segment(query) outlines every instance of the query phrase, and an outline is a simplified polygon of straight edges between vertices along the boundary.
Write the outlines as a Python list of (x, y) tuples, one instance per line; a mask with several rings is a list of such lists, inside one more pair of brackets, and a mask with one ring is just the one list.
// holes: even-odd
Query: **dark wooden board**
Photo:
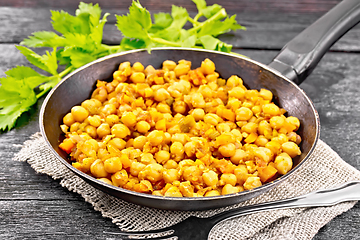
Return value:
[[(226, 8), (230, 12), (301, 12), (305, 13), (314, 12), (326, 12), (341, 1), (339, 0), (316, 0), (296, 1), (290, 2), (287, 0), (229, 0), (225, 1), (211, 0), (207, 0), (207, 5), (219, 4)], [(81, 0), (64, 0), (60, 1), (48, 0), (0, 0), (0, 6), (23, 7), (39, 8), (39, 6), (43, 7), (60, 8), (76, 8)], [(179, 0), (173, 0), (161, 1), (153, 0), (141, 0), (140, 3), (149, 10), (162, 11), (171, 11), (171, 5), (179, 5)], [(128, 9), (132, 2), (132, 0), (113, 1), (114, 0), (104, 0), (90, 1), (86, 0), (82, 2), (86, 2), (98, 3), (102, 8), (117, 9)], [(190, 0), (185, 1), (181, 1), (181, 5), (191, 11), (195, 11), (197, 6)]]
[[(40, 100), (30, 113), (25, 114), (14, 130), (0, 134), (0, 160), (3, 166), (0, 170), (0, 239), (28, 239), (32, 238), (43, 239), (117, 239), (116, 236), (104, 235), (103, 231), (117, 231), (117, 227), (109, 219), (105, 218), (80, 196), (62, 187), (59, 182), (46, 175), (37, 173), (25, 162), (12, 161), (13, 156), (21, 149), (22, 143), (39, 130), (38, 119), (41, 102)], [(357, 26), (343, 37), (321, 61), (313, 73), (305, 82), (300, 85), (314, 102), (321, 119), (321, 138), (347, 162), (360, 170), (360, 153), (357, 149), (360, 145), (360, 95), (359, 75), (360, 57), (360, 26)], [(231, 14), (237, 13), (237, 20), (247, 28), (246, 32), (229, 33), (220, 37), (223, 41), (234, 45), (234, 51), (266, 64), (275, 56), (285, 43), (340, 1), (341, 0), (304, 0), (300, 1), (274, 0), (229, 0), (220, 2)], [(75, 9), (80, 1), (65, 0), (61, 1), (33, 0), (0, 0), (0, 77), (4, 77), (4, 71), (19, 65), (31, 66), (14, 46), (35, 31), (51, 30), (50, 17), (50, 9), (63, 9), (73, 14)], [(360, 203), (349, 211), (335, 218), (321, 229), (314, 239), (318, 240), (337, 239), (360, 239)], [(132, 0), (117, 1), (98, 0), (104, 12), (112, 13), (104, 29), (104, 44), (118, 44), (122, 36), (114, 24), (116, 23), (115, 14), (125, 14)], [(170, 11), (170, 4), (179, 5), (179, 1), (171, 0), (167, 1), (143, 0), (142, 4), (153, 13), (160, 11)], [(196, 6), (190, 1), (182, 1), (181, 6), (186, 7), (193, 16)], [(208, 4), (219, 3), (215, 0), (207, 0)], [(43, 53), (44, 49), (36, 51)]]
[[(17, 238), (38, 237), (56, 239), (61, 239), (66, 236), (72, 239), (82, 239), (86, 238), (99, 239), (105, 239), (110, 236), (101, 234), (103, 230), (116, 231), (116, 226), (108, 219), (104, 218), (97, 212), (79, 195), (61, 187), (58, 180), (54, 180), (49, 176), (42, 174), (38, 174), (26, 163), (12, 161), (14, 154), (20, 150), (22, 142), (28, 139), (30, 135), (38, 130), (38, 114), (41, 103), (40, 101), (28, 119), (11, 131), (0, 135), (0, 158), (3, 162), (3, 167), (0, 171), (0, 187), (1, 225), (3, 229), (0, 233), (0, 238)], [(360, 109), (347, 109), (347, 99), (352, 99), (352, 104), (360, 104), (360, 98), (356, 92), (360, 90), (355, 77), (360, 63), (360, 59), (356, 54), (336, 53), (328, 53), (320, 63), (313, 73), (301, 86), (308, 92), (309, 96), (313, 99), (322, 119), (321, 138), (340, 154), (341, 158), (360, 170), (359, 152), (354, 150), (360, 145), (360, 133), (358, 121), (360, 114)], [(336, 218), (319, 232), (315, 239), (354, 239), (360, 235), (357, 229), (360, 224), (355, 220), (360, 214), (360, 207), (358, 203), (354, 208)], [(266, 51), (242, 50), (238, 52), (267, 64), (276, 55), (277, 51)], [(13, 60), (19, 61), (22, 57), (17, 57)]]
[[(246, 31), (240, 30), (235, 33), (227, 33), (219, 38), (235, 47), (233, 48), (252, 49), (263, 49), (276, 50), (280, 49), (290, 40), (300, 32), (320, 17), (322, 13), (294, 13), (282, 14), (270, 12), (266, 12), (259, 14), (255, 14), (246, 12), (237, 15), (237, 19), (239, 23), (247, 27)], [(36, 31), (52, 31), (50, 8), (28, 9), (30, 8), (18, 8), (14, 9), (6, 7), (0, 7), (0, 33), (0, 43), (18, 43), (29, 36)], [(126, 14), (128, 11), (112, 9), (104, 9), (103, 13), (107, 12), (111, 13), (104, 28), (104, 43), (111, 45), (116, 45), (120, 43), (122, 36), (116, 25), (116, 21), (115, 14), (120, 15)], [(360, 46), (357, 41), (360, 37), (360, 25), (351, 30), (332, 47), (332, 51), (360, 51)], [(65, 10), (73, 14), (74, 9), (66, 8)]]

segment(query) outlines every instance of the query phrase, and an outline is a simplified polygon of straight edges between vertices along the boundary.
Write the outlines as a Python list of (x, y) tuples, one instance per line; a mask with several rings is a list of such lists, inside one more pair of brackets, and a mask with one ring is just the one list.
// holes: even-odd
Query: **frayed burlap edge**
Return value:
[[(230, 208), (287, 198), (307, 193), (314, 190), (328, 188), (352, 180), (360, 180), (360, 172), (342, 160), (330, 147), (320, 140), (317, 145), (311, 157), (301, 167), (296, 174), (268, 192), (250, 200), (230, 207), (204, 211), (171, 211), (155, 209), (141, 206), (127, 202), (109, 195), (93, 187), (77, 176), (61, 163), (51, 152), (40, 133), (36, 133), (27, 141), (23, 145), (22, 149), (15, 155), (14, 160), (19, 161), (27, 161), (36, 172), (48, 175), (55, 179), (60, 179), (60, 184), (70, 190), (79, 194), (105, 217), (111, 218), (114, 223), (119, 226), (121, 230), (147, 230), (171, 225), (193, 215), (203, 217), (212, 215)], [(324, 225), (336, 216), (355, 206), (356, 201), (338, 204), (334, 206), (308, 209), (304, 208), (269, 211), (236, 218), (218, 224), (211, 233), (210, 239), (311, 239), (318, 231)]]

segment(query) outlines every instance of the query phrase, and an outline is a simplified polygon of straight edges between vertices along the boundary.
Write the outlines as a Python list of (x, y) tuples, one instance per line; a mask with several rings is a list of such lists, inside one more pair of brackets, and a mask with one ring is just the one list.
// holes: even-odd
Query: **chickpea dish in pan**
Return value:
[(140, 63), (123, 62), (113, 74), (113, 80), (109, 82), (98, 80), (91, 98), (82, 102), (80, 106), (74, 106), (69, 113), (64, 116), (61, 128), (66, 137), (58, 146), (68, 153), (74, 167), (106, 183), (129, 190), (163, 196), (176, 197), (203, 197), (229, 194), (254, 189), (285, 174), (293, 168), (293, 158), (301, 154), (299, 146), (301, 139), (296, 132), (301, 124), (298, 118), (286, 115), (286, 111), (272, 102), (273, 96), (272, 92), (265, 89), (255, 90), (246, 88), (241, 78), (235, 75), (223, 80), (215, 70), (215, 64), (209, 59), (205, 59), (199, 68), (191, 69), (191, 61), (181, 60), (177, 63), (170, 60), (164, 61), (161, 69), (156, 69), (150, 65), (145, 67)]

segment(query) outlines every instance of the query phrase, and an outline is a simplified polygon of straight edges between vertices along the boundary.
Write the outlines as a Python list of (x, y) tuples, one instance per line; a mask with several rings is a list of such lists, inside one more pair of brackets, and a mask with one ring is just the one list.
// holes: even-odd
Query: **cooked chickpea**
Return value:
[(132, 112), (127, 112), (123, 113), (123, 114), (121, 118), (122, 123), (128, 127), (132, 127), (136, 125), (137, 121), (136, 119), (136, 115)]
[(213, 187), (211, 186), (216, 186), (216, 183), (217, 185), (219, 178), (218, 180), (218, 175), (212, 170), (209, 171), (204, 173), (203, 172), (202, 178), (205, 184), (208, 186)]
[(292, 142), (286, 142), (281, 145), (282, 150), (288, 154), (291, 158), (293, 158), (301, 154), (301, 151), (299, 147), (296, 143)]
[(70, 127), (75, 121), (74, 117), (73, 117), (72, 113), (70, 113), (66, 114), (63, 118), (63, 123), (68, 126)]
[(230, 132), (231, 129), (229, 125), (225, 123), (221, 123), (217, 125), (216, 128), (220, 133), (229, 132)]
[(192, 141), (191, 142), (187, 142), (184, 146), (184, 150), (186, 154), (188, 157), (192, 157), (195, 153), (196, 149), (196, 143)]
[(221, 175), (220, 180), (225, 184), (229, 184), (233, 186), (235, 186), (237, 182), (237, 178), (236, 175), (235, 175), (231, 173), (225, 173)]
[(250, 190), (257, 187), (261, 186), (262, 184), (259, 177), (248, 177), (245, 182), (244, 185), (244, 189), (249, 190)]
[(171, 136), (171, 142), (179, 142), (183, 144), (183, 145), (187, 143), (188, 142), (188, 138), (189, 138), (186, 134), (182, 133), (175, 133), (175, 134)]
[(235, 87), (229, 91), (229, 97), (233, 97), (235, 98), (242, 99), (245, 95), (245, 90), (243, 88), (239, 87)]
[(272, 102), (273, 96), (272, 92), (266, 89), (247, 89), (240, 77), (233, 75), (226, 79), (220, 78), (215, 69), (215, 63), (206, 58), (197, 69), (191, 69), (191, 61), (181, 60), (176, 63), (170, 60), (164, 61), (161, 70), (149, 65), (145, 67), (139, 62), (123, 62), (113, 74), (113, 82), (98, 80), (90, 99), (83, 101), (80, 106), (75, 106), (63, 118), (63, 122), (60, 127), (66, 136), (59, 147), (71, 156), (73, 166), (103, 182), (134, 191), (168, 197), (208, 197), (234, 193), (258, 187), (274, 178), (275, 174), (284, 175), (293, 168), (293, 158), (302, 153), (299, 147), (302, 138), (296, 133), (300, 126), (300, 120), (293, 116), (285, 116), (286, 111)]
[(135, 62), (133, 65), (133, 70), (136, 72), (143, 72), (144, 70), (144, 66), (139, 62)]
[(130, 171), (131, 175), (136, 176), (138, 176), (139, 172), (145, 168), (146, 166), (145, 164), (138, 162), (132, 162), (131, 166), (130, 167)]
[(163, 69), (166, 70), (170, 70), (170, 71), (175, 69), (176, 65), (177, 64), (173, 61), (169, 60), (165, 60), (163, 63)]
[(119, 123), (120, 119), (119, 121), (119, 116), (115, 115), (116, 114), (113, 114), (106, 116), (105, 120), (107, 124), (108, 122), (109, 126), (113, 126), (115, 124)]
[(142, 72), (135, 72), (131, 74), (130, 79), (133, 83), (144, 83), (145, 81), (145, 74)]
[(90, 170), (92, 175), (98, 178), (108, 177), (108, 173), (105, 169), (104, 164), (101, 159), (96, 159), (91, 165)]
[(99, 100), (95, 99), (89, 99), (91, 100), (86, 100), (81, 103), (81, 106), (89, 111), (90, 114), (97, 114), (99, 110), (99, 108), (102, 104)]
[(122, 124), (116, 124), (111, 127), (111, 134), (116, 135), (114, 136), (118, 138), (122, 138), (122, 139), (129, 135), (130, 135), (130, 131), (128, 127), (126, 125)]
[(291, 170), (293, 164), (292, 161), (291, 157), (286, 153), (280, 153), (275, 159), (274, 164), (275, 162), (275, 167), (278, 171), (279, 173), (284, 175), (285, 174), (289, 171)]
[(99, 138), (103, 138), (105, 136), (109, 135), (111, 132), (110, 127), (108, 123), (103, 123), (97, 128), (96, 132), (97, 130), (97, 134)]
[(258, 128), (258, 133), (262, 135), (266, 136), (266, 131), (268, 132), (272, 132), (272, 129), (268, 121), (264, 120), (263, 120), (259, 123)]
[(215, 114), (208, 113), (210, 114), (206, 114), (204, 117), (204, 122), (215, 126), (218, 124), (218, 119), (215, 115), (214, 117)]
[(215, 65), (210, 59), (206, 58), (203, 62), (202, 60), (201, 67), (201, 71), (205, 74), (207, 75), (210, 74), (214, 73), (215, 69)]
[(174, 183), (172, 182), (176, 181), (180, 179), (180, 174), (179, 176), (178, 170), (174, 169), (165, 169), (163, 172), (163, 176), (165, 183)]
[(279, 116), (273, 116), (270, 120), (270, 126), (275, 129), (280, 129), (283, 125), (285, 121), (285, 119), (283, 117)]
[(178, 187), (179, 187), (179, 189), (182, 195), (186, 197), (194, 197), (194, 186), (188, 181), (183, 181), (185, 182), (181, 182)]
[(199, 121), (204, 119), (205, 113), (203, 109), (199, 108), (195, 108), (192, 112), (191, 115), (194, 117), (195, 121)]
[(101, 125), (101, 120), (100, 116), (96, 115), (92, 116), (89, 116), (88, 118), (89, 124), (97, 128), (98, 127)]
[(266, 139), (263, 135), (259, 135), (261, 136), (258, 136), (254, 143), (255, 143), (255, 145), (263, 147), (265, 147), (268, 142), (269, 142), (267, 138)]
[(180, 191), (176, 186), (170, 186), (172, 187), (168, 188), (164, 195), (164, 196), (171, 197), (181, 197), (183, 196)]
[(265, 100), (272, 100), (273, 96), (272, 92), (266, 89), (261, 89), (259, 93), (261, 97)]
[(89, 115), (88, 109), (87, 111), (84, 107), (78, 106), (74, 106), (71, 110), (71, 114), (74, 120), (78, 122), (83, 122)]
[(158, 163), (163, 163), (167, 162), (170, 158), (170, 153), (167, 151), (161, 150), (155, 154), (155, 158)]
[(159, 90), (154, 91), (154, 99), (159, 102), (164, 101), (170, 97), (170, 96), (169, 92), (166, 89), (162, 88), (157, 89)]
[(169, 169), (176, 169), (178, 166), (177, 162), (171, 159), (169, 160), (164, 164), (164, 168)]
[(157, 163), (150, 163), (141, 171), (139, 173), (139, 178), (145, 178), (154, 183), (162, 179), (163, 175), (163, 170), (164, 170), (163, 166)]
[(241, 127), (242, 132), (245, 132), (250, 134), (251, 133), (256, 133), (258, 128), (258, 124), (251, 122), (249, 122), (247, 123)]
[(110, 173), (114, 173), (120, 171), (122, 169), (122, 165), (121, 160), (119, 157), (111, 157), (113, 158), (106, 159), (104, 162), (104, 168), (106, 172)]
[(126, 144), (126, 143), (123, 139), (119, 138), (114, 138), (110, 140), (109, 143), (110, 144), (114, 146), (118, 149), (121, 150), (125, 148)]
[(177, 65), (174, 69), (174, 71), (176, 75), (176, 77), (181, 77), (179, 76), (184, 75), (186, 74), (190, 71), (190, 67), (189, 65), (184, 63), (181, 63)]
[(206, 192), (205, 197), (219, 196), (220, 194), (218, 190), (213, 190)]
[(227, 86), (231, 88), (241, 85), (242, 85), (243, 82), (242, 79), (235, 75), (233, 75), (229, 77), (226, 83), (226, 87)]
[(135, 138), (133, 143), (133, 147), (138, 149), (142, 150), (144, 146), (147, 141), (147, 137), (143, 136), (139, 136)]
[(151, 163), (155, 163), (156, 161), (155, 162), (153, 154), (149, 153), (142, 153), (141, 156), (141, 160), (140, 158), (141, 163), (147, 164)]
[(108, 115), (116, 113), (117, 110), (115, 105), (110, 103), (108, 104), (107, 104), (101, 109), (101, 113), (106, 114), (104, 115)]
[(183, 154), (184, 152), (184, 147), (182, 143), (180, 142), (173, 142), (171, 146), (170, 147), (170, 152), (175, 155), (179, 155), (178, 156)]
[(244, 158), (248, 155), (247, 154), (244, 150), (240, 149), (236, 149), (234, 155), (233, 154), (230, 158), (231, 162), (233, 162), (235, 164), (239, 164), (240, 161), (244, 159), (246, 159)]
[(121, 187), (127, 183), (128, 179), (128, 175), (127, 171), (123, 169), (118, 172), (114, 173), (111, 177), (112, 182), (114, 186), (119, 186)]
[(286, 122), (287, 122), (291, 124), (294, 126), (295, 126), (294, 132), (295, 131), (297, 131), (300, 126), (300, 122), (298, 118), (291, 116), (290, 116), (286, 118)]
[(225, 145), (221, 145), (218, 149), (219, 152), (222, 156), (227, 157), (231, 157), (235, 155), (236, 151), (236, 147), (234, 143), (229, 143)]
[(149, 123), (145, 121), (140, 121), (138, 122), (137, 122), (136, 126), (136, 130), (141, 133), (147, 133), (151, 127)]
[(239, 188), (237, 187), (235, 187), (230, 184), (226, 184), (222, 189), (222, 195), (231, 194), (239, 192)]
[(250, 119), (253, 115), (253, 113), (250, 108), (244, 107), (242, 107), (237, 110), (236, 111), (236, 120), (239, 121), (246, 121)]
[(196, 166), (187, 166), (189, 167), (185, 167), (183, 172), (182, 176), (184, 179), (193, 183), (200, 183), (201, 181), (201, 170)]
[(91, 136), (91, 137), (96, 138), (97, 134), (97, 128), (93, 127), (95, 126), (87, 125), (85, 128), (85, 132)]
[(268, 114), (273, 116), (275, 115), (279, 115), (280, 113), (280, 108), (273, 103), (271, 103), (263, 105), (263, 110), (265, 114)]
[(165, 136), (163, 131), (154, 130), (150, 132), (147, 137), (149, 142), (154, 146), (157, 146), (161, 144), (164, 140)]

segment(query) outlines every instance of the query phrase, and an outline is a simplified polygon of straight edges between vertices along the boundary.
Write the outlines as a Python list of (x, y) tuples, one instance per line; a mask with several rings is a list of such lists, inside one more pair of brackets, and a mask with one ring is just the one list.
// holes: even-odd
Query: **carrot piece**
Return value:
[(261, 181), (263, 182), (267, 182), (269, 181), (276, 175), (277, 171), (272, 165), (269, 165), (265, 167), (258, 168), (258, 176), (259, 176)]
[(69, 139), (64, 139), (64, 141), (58, 146), (67, 153), (69, 153), (67, 154), (71, 153), (72, 148), (76, 145)]

